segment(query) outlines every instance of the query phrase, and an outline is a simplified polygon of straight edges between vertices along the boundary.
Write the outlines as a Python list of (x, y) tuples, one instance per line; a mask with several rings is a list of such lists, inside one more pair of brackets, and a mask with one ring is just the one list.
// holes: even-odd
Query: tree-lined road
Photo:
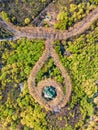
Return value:
[(0, 41), (5, 40), (16, 40), (23, 37), (35, 39), (44, 39), (59, 40), (65, 40), (71, 37), (78, 35), (82, 33), (90, 27), (94, 21), (98, 19), (98, 7), (91, 12), (91, 13), (80, 22), (76, 23), (71, 29), (63, 31), (51, 28), (39, 27), (17, 27), (13, 25), (10, 23), (5, 22), (0, 16), (0, 24), (8, 30), (12, 32), (14, 34), (13, 38), (1, 39), (0, 40)]
[[(59, 57), (56, 53), (56, 52), (53, 47), (53, 44), (52, 44), (54, 40), (65, 40), (71, 37), (78, 35), (82, 33), (89, 28), (94, 21), (98, 19), (98, 7), (95, 9), (86, 17), (80, 22), (76, 23), (71, 29), (63, 31), (54, 29), (53, 28), (37, 27), (17, 27), (11, 24), (6, 22), (0, 17), (0, 24), (5, 28), (11, 32), (12, 32), (14, 36), (10, 38), (2, 39), (0, 39), (0, 41), (11, 40), (16, 40), (21, 38), (24, 37), (32, 39), (45, 39), (46, 41), (45, 45), (45, 49), (43, 53), (42, 57), (40, 57), (31, 71), (30, 78), (29, 76), (28, 83), (28, 87), (31, 95), (42, 105), (50, 110), (55, 110), (60, 109), (65, 106), (68, 101), (69, 101), (72, 89), (71, 79), (70, 78), (66, 70), (63, 66), (61, 62), (60, 61)], [(44, 87), (43, 86), (37, 87), (35, 83), (35, 78), (37, 74), (44, 64), (48, 59), (49, 57), (53, 57), (52, 58), (55, 64), (59, 69), (61, 71), (62, 75), (64, 78), (64, 83), (66, 87), (66, 95), (62, 96), (61, 97), (60, 101), (58, 103), (56, 99), (56, 104), (50, 104), (45, 101), (40, 97), (38, 92), (40, 92), (40, 87)], [(44, 81), (48, 84), (50, 83), (48, 82), (52, 82), (52, 80), (48, 80), (48, 79)], [(59, 86), (58, 83), (57, 84), (56, 82), (57, 86)], [(40, 85), (42, 85), (43, 81)], [(55, 87), (55, 83), (54, 81), (54, 85)]]
[[(47, 109), (54, 111), (60, 109), (66, 105), (66, 104), (69, 100), (71, 95), (72, 87), (71, 81), (70, 77), (60, 61), (59, 56), (57, 55), (52, 43), (54, 41), (48, 40), (47, 39), (45, 45), (45, 49), (43, 53), (43, 54), (36, 63), (32, 70), (31, 71), (28, 81), (28, 86), (30, 94), (31, 94), (36, 101), (37, 101), (43, 106)], [(57, 82), (50, 79), (46, 79), (44, 83), (44, 81), (43, 79), (43, 83), (41, 80), (41, 83), (39, 82), (40, 85), (36, 86), (35, 82), (36, 76), (45, 63), (50, 57), (53, 59), (54, 63), (61, 72), (61, 73), (64, 78), (64, 83), (66, 87), (66, 95), (64, 95), (61, 93), (62, 89), (61, 88), (62, 86)], [(52, 85), (56, 88), (57, 92), (57, 95), (59, 95), (59, 98), (58, 96), (54, 102), (54, 100), (50, 102), (45, 101), (43, 97), (42, 99), (41, 93), (43, 89), (44, 86), (45, 88), (45, 83), (47, 84), (46, 86), (48, 85)], [(57, 87), (59, 86), (60, 88)]]

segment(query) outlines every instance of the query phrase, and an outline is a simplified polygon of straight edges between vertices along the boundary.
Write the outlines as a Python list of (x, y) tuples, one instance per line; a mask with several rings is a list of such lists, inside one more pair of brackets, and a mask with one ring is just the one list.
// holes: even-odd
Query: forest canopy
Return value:
[[(0, 25), (0, 129), (15, 130), (49, 130), (92, 130), (98, 128), (98, 19), (96, 22), (92, 24), (90, 28), (80, 35), (72, 37), (66, 40), (60, 40), (52, 41), (53, 47), (58, 55), (60, 61), (66, 70), (71, 80), (72, 86), (72, 91), (71, 96), (69, 101), (65, 107), (59, 110), (53, 111), (49, 111), (43, 107), (30, 95), (30, 91), (28, 88), (28, 79), (30, 75), (32, 69), (42, 55), (45, 49), (45, 40), (31, 39), (23, 38), (15, 40), (1, 41), (2, 39), (4, 40), (13, 36), (13, 34), (4, 28), (3, 25)], [(9, 25), (13, 24), (21, 26), (27, 26), (31, 27), (30, 23), (31, 24), (35, 17), (39, 15), (40, 13), (52, 0), (34, 0), (9, 0), (0, 2), (1, 16)], [(90, 12), (96, 8), (98, 4), (98, 0), (71, 0), (67, 1), (63, 0), (56, 1), (52, 1), (59, 11), (55, 24), (52, 27), (59, 30), (58, 31), (69, 29), (80, 21), (87, 16)], [(37, 74), (35, 78), (35, 84), (38, 84), (42, 80), (50, 78), (59, 83), (62, 87), (63, 94), (66, 95), (66, 86), (64, 82), (64, 78), (60, 70), (56, 65), (51, 56), (44, 64)], [(47, 31), (48, 29), (48, 22), (47, 25)]]
[[(0, 71), (0, 81), (1, 79), (0, 96), (1, 103), (0, 112), (0, 119), (3, 124), (4, 124), (4, 128), (9, 126), (12, 128), (16, 128), (19, 123), (25, 128), (45, 129), (47, 128), (46, 113), (47, 112), (42, 112), (42, 108), (38, 105), (30, 95), (28, 89), (27, 84), (27, 80), (31, 70), (34, 65), (42, 54), (44, 49), (44, 41), (38, 40), (28, 40), (24, 38), (22, 40), (1, 42), (0, 43), (1, 48), (0, 49), (0, 61), (2, 64), (2, 68)], [(77, 128), (83, 125), (83, 123), (87, 116), (91, 116), (94, 112), (94, 109), (92, 100), (93, 96), (97, 91), (97, 86), (95, 82), (97, 80), (98, 76), (98, 67), (97, 69), (98, 61), (98, 55), (97, 50), (98, 52), (97, 36), (98, 28), (95, 28), (92, 32), (85, 35), (84, 34), (77, 38), (73, 41), (70, 40), (66, 42), (65, 41), (59, 42), (61, 41), (57, 41), (54, 43), (56, 52), (58, 53), (62, 63), (69, 73), (72, 80), (73, 86), (73, 90), (71, 99), (69, 103), (70, 115), (71, 113), (71, 109), (75, 109), (76, 104), (80, 104), (78, 108), (81, 114), (82, 119), (80, 123), (79, 118), (77, 122), (76, 122), (72, 124), (68, 121), (68, 125), (70, 125)], [(63, 78), (61, 74), (57, 68), (53, 65), (53, 62), (51, 58), (49, 62), (45, 63), (45, 64), (38, 74), (36, 78), (38, 82), (48, 73), (61, 83), (63, 82)], [(21, 91), (19, 84), (23, 82), (23, 90)], [(62, 53), (62, 49), (61, 44), (63, 45), (65, 52)], [(33, 121), (34, 121), (36, 117), (36, 123), (33, 124)], [(55, 128), (54, 124), (50, 124), (51, 125)], [(24, 115), (26, 114), (27, 116)]]

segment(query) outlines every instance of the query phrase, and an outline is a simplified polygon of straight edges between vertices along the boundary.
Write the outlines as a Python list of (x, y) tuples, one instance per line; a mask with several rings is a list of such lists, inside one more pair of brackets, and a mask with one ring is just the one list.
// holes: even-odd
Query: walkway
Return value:
[[(6, 22), (0, 17), (0, 22), (4, 28), (5, 27), (8, 30), (12, 32), (14, 35), (12, 38), (0, 39), (0, 41), (9, 40), (16, 40), (20, 38), (24, 37), (32, 39), (44, 39), (46, 40), (45, 45), (45, 49), (42, 56), (39, 59), (36, 63), (31, 72), (30, 76), (28, 80), (28, 86), (30, 93), (36, 101), (47, 109), (54, 111), (60, 109), (66, 105), (69, 100), (71, 95), (72, 87), (71, 80), (66, 70), (61, 63), (58, 55), (57, 55), (55, 50), (53, 46), (53, 41), (56, 40), (65, 40), (71, 37), (78, 35), (82, 33), (89, 28), (94, 21), (98, 19), (98, 7), (92, 11), (89, 15), (80, 22), (74, 25), (71, 29), (64, 31), (62, 31), (50, 28), (40, 27), (17, 27), (11, 24)], [(58, 68), (61, 72), (63, 77), (64, 77), (64, 83), (66, 87), (66, 95), (63, 94), (61, 90), (61, 85), (57, 82), (52, 79), (47, 79), (42, 81), (38, 83), (38, 86), (36, 86), (35, 81), (36, 76), (39, 71), (43, 66), (48, 59), (50, 57), (53, 59), (54, 63)], [(46, 85), (53, 85), (57, 90), (57, 96), (59, 92), (60, 93), (59, 97), (56, 98), (52, 101), (48, 102), (45, 100), (43, 98), (41, 94), (42, 91), (45, 86)]]
[[(14, 35), (13, 39), (8, 39), (10, 40), (14, 40), (24, 37), (36, 39), (49, 39), (51, 38), (53, 40), (65, 40), (71, 37), (78, 35), (82, 33), (90, 27), (94, 21), (98, 19), (98, 7), (92, 11), (89, 15), (80, 22), (76, 23), (71, 29), (64, 31), (54, 29), (50, 28), (40, 27), (17, 27), (13, 25), (10, 22), (10, 24), (6, 22), (0, 17), (0, 22), (3, 26), (14, 34)], [(1, 39), (0, 39), (1, 42), (3, 40)]]
[[(47, 109), (52, 110), (53, 112), (54, 108), (59, 109), (60, 109), (66, 105), (66, 104), (69, 100), (71, 94), (72, 88), (71, 81), (69, 76), (67, 72), (60, 61), (59, 57), (56, 53), (56, 52), (53, 48), (53, 44), (50, 42), (52, 42), (51, 40), (47, 40), (45, 44), (45, 51), (43, 53), (42, 57), (40, 57), (40, 58), (36, 63), (31, 72), (30, 76), (28, 80), (28, 85), (30, 92), (30, 93), (35, 99), (37, 101), (43, 106)], [(36, 76), (45, 63), (48, 59), (50, 56), (53, 59), (54, 63), (58, 68), (61, 72), (63, 77), (64, 77), (64, 83), (66, 87), (66, 95), (62, 94), (62, 86), (58, 83), (53, 81), (53, 79), (47, 79), (42, 81), (38, 83), (38, 86), (35, 85), (35, 80)], [(52, 86), (56, 88), (58, 97), (56, 98), (52, 101), (50, 102), (46, 102), (42, 96), (41, 97), (41, 93), (44, 87), (45, 87), (45, 83), (48, 86), (52, 85)], [(59, 85), (59, 89), (58, 87)]]

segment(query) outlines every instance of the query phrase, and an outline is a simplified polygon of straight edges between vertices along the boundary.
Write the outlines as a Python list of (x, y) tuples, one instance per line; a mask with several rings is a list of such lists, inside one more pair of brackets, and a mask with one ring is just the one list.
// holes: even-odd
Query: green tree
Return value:
[(82, 113), (84, 118), (86, 117), (84, 116), (89, 116), (93, 115), (94, 111), (94, 109), (93, 104), (88, 102), (87, 99), (87, 97), (84, 97), (81, 101), (80, 106), (81, 104), (81, 109), (80, 107), (81, 113)]
[(9, 19), (8, 14), (4, 11), (1, 12), (2, 17), (5, 21), (9, 21)]
[(30, 22), (30, 18), (25, 18), (24, 22), (26, 23), (24, 24), (29, 24)]
[(62, 29), (63, 30), (67, 29), (68, 25), (68, 15), (67, 11), (63, 12), (65, 11), (59, 13), (57, 18), (59, 22), (57, 24), (56, 23), (54, 27), (58, 29)]

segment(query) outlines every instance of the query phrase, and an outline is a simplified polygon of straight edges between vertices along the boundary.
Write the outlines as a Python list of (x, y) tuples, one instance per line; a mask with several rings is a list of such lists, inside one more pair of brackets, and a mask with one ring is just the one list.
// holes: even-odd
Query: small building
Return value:
[(43, 95), (45, 99), (50, 100), (54, 100), (52, 99), (56, 97), (56, 94), (57, 96), (56, 89), (55, 88), (51, 86), (47, 86), (43, 91)]

